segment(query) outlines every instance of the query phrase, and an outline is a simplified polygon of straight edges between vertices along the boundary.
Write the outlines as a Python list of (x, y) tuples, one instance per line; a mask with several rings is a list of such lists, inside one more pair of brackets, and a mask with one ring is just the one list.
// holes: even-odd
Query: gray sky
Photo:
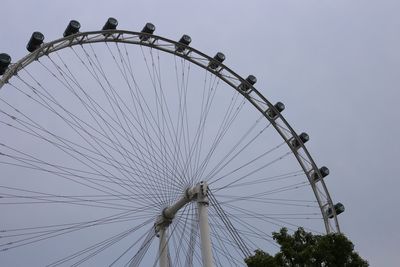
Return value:
[(398, 262), (398, 246), (400, 235), (397, 230), (400, 180), (398, 179), (400, 142), (396, 139), (400, 136), (398, 103), (400, 99), (398, 88), (400, 84), (400, 19), (398, 15), (400, 5), (399, 1), (354, 1), (334, 0), (325, 1), (304, 0), (288, 1), (284, 0), (268, 1), (102, 1), (21, 1), (3, 0), (1, 4), (2, 18), (0, 51), (9, 53), (15, 60), (25, 55), (25, 44), (32, 31), (39, 30), (45, 34), (47, 41), (58, 38), (71, 18), (81, 21), (83, 31), (98, 29), (103, 25), (106, 18), (112, 16), (118, 18), (120, 29), (140, 30), (144, 22), (154, 22), (157, 34), (176, 40), (183, 33), (191, 34), (193, 46), (208, 54), (223, 51), (227, 57), (226, 64), (244, 76), (252, 72), (258, 79), (257, 88), (273, 101), (282, 100), (286, 106), (285, 117), (296, 130), (309, 132), (311, 139), (307, 146), (317, 164), (329, 166), (331, 173), (326, 182), (334, 202), (341, 201), (346, 207), (346, 212), (339, 217), (342, 231), (352, 240), (360, 254), (370, 262), (371, 266), (396, 266)]

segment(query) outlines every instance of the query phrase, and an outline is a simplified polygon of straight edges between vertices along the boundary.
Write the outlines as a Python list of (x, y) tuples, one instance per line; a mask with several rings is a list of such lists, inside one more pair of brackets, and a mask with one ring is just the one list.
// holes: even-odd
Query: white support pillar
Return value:
[(207, 192), (208, 188), (206, 183), (200, 183), (201, 188), (197, 195), (198, 209), (199, 223), (200, 233), (201, 249), (202, 255), (203, 267), (213, 267), (213, 259), (211, 243), (210, 231), (208, 217), (208, 205), (209, 205), (207, 196)]
[(203, 267), (213, 267), (213, 257), (211, 243), (210, 231), (208, 219), (208, 209), (209, 201), (207, 196), (208, 190), (208, 186), (206, 182), (201, 182), (194, 187), (186, 189), (182, 196), (172, 205), (164, 208), (154, 225), (155, 231), (158, 235), (160, 239), (159, 248), (159, 267), (169, 267), (168, 250), (168, 235), (167, 231), (175, 216), (178, 211), (187, 204), (193, 201), (197, 201), (200, 233), (201, 248)]
[(169, 267), (168, 254), (167, 229), (166, 227), (162, 227), (159, 232), (159, 238), (160, 242), (159, 243), (159, 266), (162, 267)]

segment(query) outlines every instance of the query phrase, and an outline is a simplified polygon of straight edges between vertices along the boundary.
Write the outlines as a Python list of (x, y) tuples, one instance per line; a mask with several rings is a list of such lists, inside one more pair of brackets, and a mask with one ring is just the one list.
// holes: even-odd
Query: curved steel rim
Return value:
[[(62, 38), (43, 44), (40, 48), (29, 54), (10, 66), (3, 75), (0, 80), (0, 89), (19, 71), (40, 58), (67, 47), (92, 43), (109, 42), (115, 42), (146, 46), (181, 57), (214, 74), (245, 97), (253, 106), (263, 114), (281, 136), (292, 151), (307, 177), (319, 205), (324, 222), (325, 228), (327, 233), (335, 232), (340, 233), (340, 228), (331, 197), (323, 179), (314, 180), (311, 176), (312, 173), (316, 173), (322, 177), (318, 167), (298, 135), (272, 103), (265, 98), (256, 88), (239, 75), (222, 63), (220, 63), (211, 57), (191, 47), (175, 41), (159, 36), (145, 33), (122, 30), (106, 30), (98, 31), (82, 32)], [(271, 109), (277, 114), (277, 118), (273, 119), (266, 114), (266, 109)], [(299, 149), (294, 149), (290, 142), (290, 141), (296, 139), (300, 145)], [(249, 90), (245, 92), (239, 89), (240, 84), (244, 83), (248, 86)], [(218, 67), (215, 69), (208, 68), (210, 62), (218, 63)], [(329, 208), (333, 213), (333, 219), (328, 218), (327, 211)], [(176, 50), (177, 46), (184, 48), (182, 52)], [(147, 38), (139, 38), (145, 36)], [(333, 220), (333, 224), (329, 223)]]

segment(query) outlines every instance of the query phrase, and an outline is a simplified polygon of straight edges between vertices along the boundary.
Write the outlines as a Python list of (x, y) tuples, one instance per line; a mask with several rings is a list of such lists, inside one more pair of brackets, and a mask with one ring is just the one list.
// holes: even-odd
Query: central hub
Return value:
[(186, 189), (182, 197), (175, 202), (175, 203), (170, 206), (163, 209), (161, 213), (158, 217), (154, 225), (156, 233), (158, 234), (160, 230), (168, 227), (172, 222), (177, 212), (183, 207), (187, 204), (193, 201), (198, 201), (196, 202), (201, 203), (204, 205), (208, 205), (208, 199), (207, 195), (208, 191), (208, 187), (207, 183), (202, 181), (193, 187)]

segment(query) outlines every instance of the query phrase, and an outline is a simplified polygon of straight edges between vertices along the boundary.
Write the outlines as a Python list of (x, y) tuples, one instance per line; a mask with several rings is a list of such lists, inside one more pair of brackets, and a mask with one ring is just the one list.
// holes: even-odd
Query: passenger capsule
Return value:
[(11, 62), (11, 58), (8, 54), (4, 53), (1, 53), (0, 56), (0, 75), (3, 75), (7, 69)]
[(272, 119), (276, 119), (278, 117), (278, 113), (282, 112), (285, 108), (285, 106), (282, 102), (278, 102), (274, 105), (275, 109), (279, 112), (277, 113), (275, 110), (271, 108), (267, 109), (266, 114)]
[[(256, 77), (252, 75), (249, 75), (239, 86), (238, 88), (243, 91), (245, 92), (249, 90), (250, 89), (252, 85), (254, 85), (257, 81)], [(251, 86), (248, 85), (250, 84)]]
[[(306, 133), (304, 132), (299, 135), (299, 138), (303, 144), (307, 142), (308, 140), (309, 142), (309, 135)], [(301, 145), (296, 138), (292, 138), (291, 143), (291, 144), (295, 150), (299, 149), (301, 146)]]
[[(155, 25), (151, 23), (146, 23), (146, 24), (143, 28), (141, 32), (144, 33), (149, 34), (153, 34), (155, 30)], [(150, 37), (146, 35), (142, 35), (138, 38), (143, 41), (147, 41)]]
[(190, 44), (192, 40), (190, 36), (185, 34), (180, 38), (179, 43), (181, 43), (185, 45), (189, 45)]
[(42, 44), (44, 40), (44, 36), (42, 33), (38, 32), (33, 32), (33, 33), (26, 47), (29, 52), (32, 52), (39, 48)]
[(68, 25), (63, 34), (64, 37), (66, 37), (79, 32), (79, 30), (81, 26), (79, 22), (75, 20), (71, 20)]
[(311, 175), (312, 179), (315, 181), (316, 181), (329, 175), (329, 169), (325, 166), (324, 166), (319, 169), (319, 173), (322, 175), (320, 177), (318, 173), (313, 171)]
[[(338, 203), (333, 206), (333, 207), (335, 211), (336, 215), (338, 215), (344, 212), (345, 210), (345, 208), (343, 204), (339, 202)], [(331, 208), (328, 208), (327, 211), (327, 215), (329, 218), (333, 218), (334, 216), (334, 214)]]
[(185, 35), (182, 36), (179, 41), (179, 44), (176, 45), (176, 51), (181, 53), (185, 50), (185, 46), (188, 46), (191, 42), (191, 37), (185, 34)]
[(105, 24), (102, 29), (103, 30), (115, 30), (118, 25), (118, 23), (117, 19), (116, 19), (112, 17), (111, 17), (109, 18), (108, 18)]
[(214, 60), (211, 60), (209, 63), (208, 67), (214, 70), (215, 69), (219, 67), (221, 63), (225, 60), (225, 55), (223, 53), (219, 52), (214, 56)]

